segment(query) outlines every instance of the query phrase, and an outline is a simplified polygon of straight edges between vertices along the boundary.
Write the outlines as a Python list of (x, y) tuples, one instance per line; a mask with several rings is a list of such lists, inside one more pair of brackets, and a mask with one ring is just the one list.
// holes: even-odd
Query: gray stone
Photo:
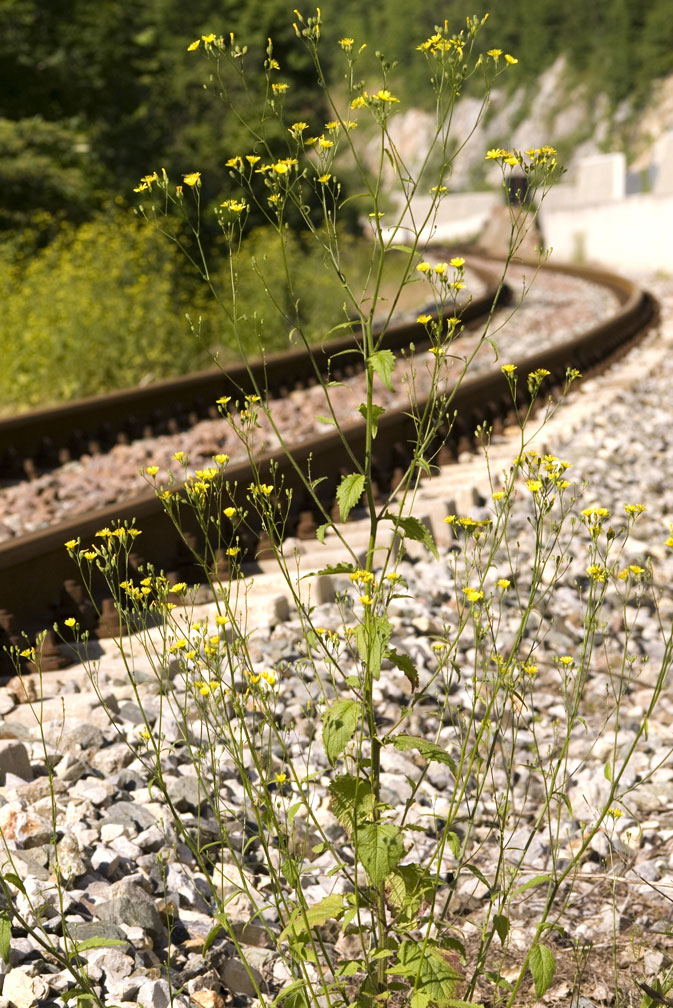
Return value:
[(109, 807), (101, 824), (112, 823), (135, 827), (145, 830), (156, 824), (156, 817), (138, 802), (124, 801), (116, 801)]
[(11, 774), (19, 778), (23, 781), (28, 781), (32, 779), (32, 772), (27, 750), (22, 742), (12, 739), (0, 739), (0, 785), (5, 784), (7, 774)]
[(129, 887), (131, 891), (104, 902), (96, 905), (94, 909), (100, 921), (116, 924), (123, 924), (141, 928), (155, 939), (162, 937), (165, 931), (165, 923), (151, 898), (138, 886)]
[(162, 979), (157, 980), (147, 979), (141, 982), (136, 995), (137, 1002), (145, 1008), (170, 1008), (171, 1002), (171, 994), (169, 985), (167, 981)]
[[(263, 989), (264, 983), (260, 972), (249, 964), (247, 969), (238, 959), (227, 959), (222, 964), (220, 970), (220, 978), (223, 985), (233, 993), (256, 997), (258, 989)], [(254, 980), (250, 977), (249, 970)]]
[[(111, 939), (125, 941), (127, 937), (124, 931), (115, 923), (110, 921), (101, 920), (92, 922), (74, 923), (71, 927), (71, 932), (74, 939), (79, 942), (85, 941), (94, 938)], [(97, 912), (99, 904), (97, 904), (92, 908)]]
[(109, 879), (114, 877), (120, 864), (120, 856), (116, 851), (104, 844), (100, 844), (95, 847), (91, 857), (91, 867), (95, 872), (99, 872)]
[(176, 777), (165, 775), (164, 779), (168, 795), (178, 811), (182, 812), (189, 811), (197, 811), (204, 803), (207, 797), (204, 789), (196, 775), (187, 775)]
[(133, 759), (133, 753), (129, 746), (122, 742), (115, 742), (94, 753), (91, 758), (91, 762), (94, 767), (106, 775), (114, 774), (127, 766)]

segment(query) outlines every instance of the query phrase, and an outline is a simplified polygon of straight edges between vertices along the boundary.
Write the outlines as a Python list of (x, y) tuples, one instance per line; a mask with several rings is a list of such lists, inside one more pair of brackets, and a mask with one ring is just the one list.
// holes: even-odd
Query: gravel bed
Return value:
[[(138, 440), (128, 445), (118, 445), (106, 454), (83, 457), (31, 480), (0, 488), (0, 542), (29, 533), (119, 501), (148, 489), (142, 473), (147, 465), (160, 465), (159, 484), (170, 471), (177, 480), (185, 478), (182, 466), (171, 459), (175, 452), (183, 451), (189, 459), (188, 472), (211, 465), (214, 454), (225, 453), (234, 461), (245, 457), (240, 441), (225, 420), (207, 420), (182, 433)], [(534, 352), (543, 337), (547, 341), (573, 336), (614, 312), (617, 298), (603, 288), (572, 277), (541, 272), (513, 318), (510, 308), (496, 311), (489, 335), (497, 341), (502, 362), (521, 354)], [(332, 429), (317, 421), (315, 417), (328, 412), (322, 388), (318, 386), (293, 393), (272, 405), (274, 419), (283, 435), (295, 443)], [(343, 423), (361, 420), (357, 410), (364, 397), (361, 378), (355, 377), (330, 390), (336, 414)], [(433, 358), (428, 353), (416, 356), (416, 396), (428, 393), (429, 371)], [(406, 391), (401, 397), (380, 386), (376, 400), (387, 409), (406, 405)], [(486, 343), (472, 364), (471, 373), (494, 365), (494, 350)], [(258, 447), (274, 448), (278, 442), (264, 421), (255, 439)], [(477, 337), (470, 327), (454, 350), (464, 357), (473, 351)], [(526, 271), (514, 267), (508, 276), (516, 295), (522, 292)], [(448, 381), (459, 372), (461, 360), (448, 361)]]
[[(98, 686), (116, 721), (111, 725), (80, 668), (44, 675), (42, 711), (48, 758), (55, 771), (59, 857), (70, 878), (64, 912), (77, 935), (117, 937), (122, 946), (85, 952), (91, 979), (106, 1004), (168, 1006), (166, 901), (173, 907), (172, 982), (182, 990), (171, 1002), (179, 1008), (245, 1003), (251, 988), (232, 944), (221, 937), (202, 953), (213, 915), (203, 878), (176, 836), (155, 790), (149, 790), (139, 730), (143, 725), (122, 659), (106, 644), (100, 644)], [(563, 930), (545, 938), (556, 949), (560, 965), (545, 1004), (574, 1005), (573, 969), (584, 946), (587, 958), (581, 985), (581, 1008), (613, 1004), (617, 982), (627, 1003), (636, 1003), (638, 978), (650, 983), (670, 960), (670, 909), (673, 904), (673, 698), (664, 689), (624, 785), (641, 783), (593, 840), (561, 919)], [(585, 387), (577, 402), (589, 404), (579, 424), (572, 424), (572, 404), (561, 409), (543, 437), (548, 450), (570, 461), (581, 505), (611, 508), (616, 528), (625, 504), (644, 503), (624, 564), (654, 564), (663, 625), (670, 628), (673, 617), (673, 551), (665, 545), (673, 515), (673, 438), (670, 421), (670, 389), (673, 376), (673, 282), (653, 278), (648, 284), (663, 304), (663, 319), (658, 332)], [(620, 724), (605, 723), (609, 692), (620, 688), (619, 655), (625, 641), (621, 610), (609, 605), (581, 710), (586, 721), (571, 735), (562, 790), (573, 810), (560, 805), (560, 853), (576, 850), (609, 785), (603, 770), (613, 744), (625, 752), (640, 728), (665, 647), (655, 612), (644, 606), (628, 646), (637, 670), (624, 697)], [(512, 807), (505, 832), (512, 858), (522, 849), (539, 806), (539, 778), (533, 762), (557, 746), (564, 710), (557, 657), (577, 654), (583, 631), (577, 585), (587, 584), (583, 551), (574, 544), (545, 639), (536, 652), (537, 676), (522, 693), (527, 712), (516, 736), (503, 732), (501, 761), (492, 781), (496, 793), (503, 783), (497, 776), (511, 766)], [(42, 905), (47, 928), (58, 936), (61, 913), (49, 884), (52, 833), (44, 751), (39, 730), (19, 682), (0, 690), (0, 711), (4, 717), (0, 750), (0, 825), (29, 894)], [(315, 728), (306, 700), (317, 701), (315, 683), (300, 673), (304, 641), (300, 623), (268, 590), (257, 607), (249, 605), (250, 647), (255, 668), (278, 668), (277, 723), (287, 727), (293, 762), (318, 776), (317, 788), (325, 787), (332, 772), (313, 737)], [(163, 769), (188, 828), (217, 834), (217, 826), (203, 805), (184, 739), (198, 725), (196, 706), (175, 663), (160, 691), (136, 642), (124, 644), (152, 728), (167, 736)], [(438, 660), (434, 644), (455, 624), (461, 583), (454, 574), (451, 548), (437, 562), (421, 557), (400, 563), (409, 595), (390, 606), (394, 646), (411, 656), (424, 683), (433, 676)], [(16, 928), (9, 966), (4, 966), (0, 1007), (59, 1004), (70, 979)], [(473, 643), (465, 638), (457, 653), (455, 681), (447, 691), (438, 680), (427, 704), (415, 710), (407, 731), (440, 741), (451, 752), (460, 718), (472, 710)], [(415, 854), (421, 856), (432, 844), (432, 816), (444, 813), (452, 782), (449, 767), (432, 763), (417, 797), (412, 821), (428, 826), (415, 834)], [(489, 902), (484, 884), (468, 872), (452, 893), (452, 917), (468, 942), (483, 927)], [(527, 948), (543, 896), (533, 886), (511, 908), (510, 980)], [(498, 857), (495, 796), (487, 795), (473, 813), (476, 866), (488, 877)], [(223, 752), (212, 785), (227, 797), (230, 836), (249, 837), (241, 781)], [(246, 937), (246, 951), (272, 996), (286, 978), (258, 919)], [(384, 750), (384, 797), (396, 810), (418, 768), (412, 753)], [(376, 688), (381, 724), (394, 724), (410, 693), (405, 677), (387, 668)], [(515, 576), (524, 585), (534, 546), (525, 510), (514, 513), (511, 539), (519, 545)], [(307, 894), (313, 903), (334, 890), (331, 855), (314, 851)], [(540, 830), (524, 856), (525, 879), (549, 869), (549, 836)], [(265, 893), (265, 852), (253, 841), (247, 852), (246, 880), (253, 892)], [(335, 601), (318, 606), (313, 623), (335, 628), (340, 622)], [(514, 609), (505, 594), (499, 631), (503, 641), (514, 628)], [(233, 900), (230, 914), (243, 926), (251, 923), (247, 900)], [(234, 894), (233, 872), (223, 852), (215, 868)], [(320, 802), (317, 814), (325, 830), (338, 829), (330, 808)], [(281, 929), (274, 909), (261, 915), (272, 935)], [(488, 517), (494, 505), (483, 502), (472, 510), (474, 518)], [(278, 790), (272, 800), (290, 804), (293, 795)], [(511, 572), (501, 555), (497, 577)], [(639, 362), (648, 354), (652, 366), (639, 373)], [(450, 874), (453, 858), (447, 850), (443, 867)], [(507, 457), (508, 446), (496, 444), (493, 450)]]

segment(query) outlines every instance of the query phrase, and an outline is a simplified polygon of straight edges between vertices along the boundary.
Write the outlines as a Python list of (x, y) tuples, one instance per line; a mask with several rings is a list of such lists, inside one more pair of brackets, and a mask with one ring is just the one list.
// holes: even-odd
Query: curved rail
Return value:
[[(17, 626), (30, 632), (73, 615), (93, 634), (105, 635), (105, 625), (97, 628), (94, 608), (87, 600), (75, 567), (63, 546), (67, 540), (80, 537), (82, 542), (92, 541), (95, 531), (115, 520), (134, 521), (144, 534), (137, 544), (143, 559), (132, 557), (133, 563), (148, 562), (178, 580), (193, 580), (192, 556), (181, 541), (154, 492), (147, 491), (120, 505), (114, 505), (0, 546), (0, 643), (18, 643)], [(541, 367), (547, 368), (556, 387), (563, 386), (568, 365), (586, 373), (637, 337), (656, 315), (656, 301), (630, 281), (603, 271), (572, 267), (548, 266), (607, 286), (617, 294), (621, 306), (614, 316), (576, 337), (561, 342), (515, 362), (522, 373)], [(511, 395), (499, 366), (462, 381), (450, 406), (458, 414), (450, 429), (440, 432), (430, 454), (440, 462), (447, 462), (472, 441), (476, 425), (484, 421), (496, 425), (512, 412)], [(341, 435), (335, 431), (297, 446), (292, 455), (300, 468), (310, 465), (312, 479), (324, 477), (320, 490), (325, 509), (330, 510), (341, 474), (353, 469)], [(405, 411), (386, 413), (380, 420), (376, 441), (375, 480), (384, 494), (393, 484), (408, 455), (408, 445), (414, 441), (414, 424)], [(315, 534), (313, 507), (297, 470), (281, 452), (267, 454), (258, 460), (262, 480), (274, 469), (274, 480), (293, 492), (286, 533), (307, 539)], [(241, 544), (249, 557), (255, 558), (265, 545), (261, 528), (253, 526), (239, 530)], [(247, 487), (254, 477), (247, 462), (228, 465), (225, 478), (230, 486)], [(355, 423), (343, 429), (350, 451), (357, 455), (364, 451), (364, 425)], [(202, 538), (191, 513), (185, 509), (183, 531), (197, 543)], [(51, 647), (48, 639), (45, 660), (65, 664), (58, 648)], [(92, 587), (102, 598), (102, 581)]]
[[(219, 416), (215, 402), (222, 396), (242, 397), (261, 388), (268, 398), (284, 397), (290, 389), (300, 389), (315, 383), (329, 372), (332, 379), (341, 380), (358, 370), (347, 354), (356, 346), (352, 333), (307, 350), (303, 348), (271, 355), (252, 363), (249, 369), (242, 365), (222, 369), (212, 369), (139, 387), (82, 399), (0, 420), (0, 479), (25, 478), (65, 463), (86, 453), (97, 454), (119, 443), (166, 433), (173, 434), (195, 424), (203, 418)], [(388, 326), (381, 347), (396, 350), (427, 341), (426, 331), (414, 320)], [(471, 322), (488, 313), (496, 293), (492, 269), (474, 269), (487, 286), (484, 293), (466, 303), (458, 313), (465, 324)], [(506, 285), (500, 292), (500, 302), (505, 304), (510, 292)]]

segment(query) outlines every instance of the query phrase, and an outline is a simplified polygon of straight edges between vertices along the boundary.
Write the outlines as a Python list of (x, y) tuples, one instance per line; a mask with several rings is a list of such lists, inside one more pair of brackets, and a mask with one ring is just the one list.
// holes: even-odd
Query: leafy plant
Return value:
[[(625, 773), (656, 706), (673, 654), (670, 632), (636, 739), (626, 752), (617, 745), (624, 692), (641, 672), (627, 651), (634, 622), (629, 606), (640, 605), (650, 587), (647, 568), (623, 562), (622, 551), (644, 505), (627, 505), (621, 525), (603, 507), (583, 507), (566, 474), (570, 463), (532, 448), (532, 412), (549, 372), (538, 368), (519, 380), (515, 364), (502, 365), (520, 430), (518, 452), (495, 485), (486, 514), (446, 516), (455, 542), (441, 559), (431, 531), (415, 512), (420, 480), (432, 472), (442, 433), (454, 423), (453, 398), (479, 347), (494, 339), (492, 313), (474, 350), (461, 357), (457, 299), (469, 281), (462, 255), (439, 263), (421, 244), (441, 205), (455, 156), (450, 137), (451, 112), (466, 80), (483, 74), (486, 89), (517, 60), (499, 49), (478, 50), (484, 19), (471, 18), (458, 34), (441, 24), (418, 48), (427, 62), (437, 113), (431, 163), (439, 165), (428, 213), (414, 219), (417, 186), (390, 136), (389, 121), (396, 111), (393, 68), (381, 58), (379, 87), (368, 90), (359, 78), (360, 46), (348, 36), (339, 41), (347, 88), (336, 96), (325, 90), (331, 118), (325, 125), (284, 119), (286, 80), (270, 40), (264, 60), (263, 115), (251, 125), (248, 150), (232, 151), (227, 165), (239, 191), (220, 201), (216, 214), (229, 255), (230, 291), (220, 291), (201, 242), (201, 173), (193, 170), (175, 184), (163, 170), (151, 171), (138, 184), (143, 216), (187, 256), (209, 287), (246, 359), (250, 308), (240, 303), (240, 250), (251, 206), (264, 216), (279, 246), (283, 283), (274, 287), (260, 261), (256, 273), (292, 337), (311, 349), (289, 247), (288, 215), (298, 216), (339, 283), (343, 313), (330, 330), (353, 327), (362, 371), (365, 451), (353, 453), (333, 403), (333, 384), (321, 378), (326, 414), (351, 457), (352, 469), (334, 481), (339, 520), (327, 509), (320, 481), (294, 457), (259, 386), (238, 401), (220, 399), (220, 410), (246, 450), (255, 477), (247, 488), (227, 480), (228, 457), (215, 454), (211, 468), (193, 472), (183, 452), (184, 483), (162, 477), (159, 463), (145, 471), (179, 531), (194, 516), (203, 541), (185, 540), (212, 591), (210, 619), (195, 615), (188, 583), (172, 584), (161, 570), (134, 571), (131, 556), (139, 530), (132, 525), (100, 529), (93, 544), (67, 543), (88, 584), (101, 571), (116, 604), (121, 650), (144, 722), (136, 739), (125, 739), (165, 803), (189, 870), (206, 885), (214, 922), (205, 950), (223, 933), (232, 943), (261, 1005), (376, 1007), (388, 1001), (413, 1008), (468, 1008), (480, 999), (509, 1008), (520, 1001), (531, 976), (537, 998), (543, 997), (555, 977), (555, 939), (592, 840), (615, 820), (634, 783)], [(593, 740), (610, 737), (604, 784), (577, 846), (565, 842), (573, 818), (571, 741), (587, 728), (585, 702), (594, 647), (609, 596), (620, 603), (628, 642), (620, 661), (608, 667), (609, 698)], [(261, 536), (272, 546), (302, 623), (300, 660), (260, 668), (254, 657), (242, 575), (246, 549)], [(315, 573), (342, 577), (336, 626), (318, 626), (309, 591), (313, 579), (283, 547), (293, 496), (273, 465), (263, 468), (255, 452), (260, 419), (271, 427), (319, 521), (318, 541), (336, 546), (340, 558)], [(420, 545), (450, 571), (453, 588), (444, 626), (433, 633), (432, 660), (422, 666), (395, 636), (394, 611), (409, 603), (403, 556)], [(342, 252), (340, 222), (343, 203), (336, 158), (346, 155), (360, 165), (353, 137), (361, 116), (371, 118), (378, 135), (378, 172), (373, 180), (363, 171), (361, 191), (348, 197), (371, 230), (367, 273), (349, 269)], [(406, 466), (379, 499), (375, 489), (375, 447), (384, 390), (404, 388), (415, 432)], [(396, 355), (381, 344), (403, 292), (414, 283), (435, 307), (418, 318), (429, 346), (427, 357)], [(172, 747), (162, 728), (168, 718), (179, 727), (207, 809), (192, 823), (176, 809), (165, 774)], [(193, 41), (226, 103), (246, 85), (245, 42), (208, 33)], [(582, 555), (581, 631), (573, 654), (558, 654), (549, 641), (550, 615), (576, 555)], [(552, 147), (526, 153), (493, 148), (486, 160), (524, 172), (538, 201), (559, 172)], [(241, 933), (253, 920), (267, 932), (282, 979), (267, 993), (247, 956)], [(295, 12), (294, 30), (324, 88), (320, 10), (313, 18)], [(144, 647), (155, 670), (160, 709), (155, 719), (145, 710), (131, 655)], [(279, 711), (279, 694), (288, 676), (305, 694), (302, 710), (311, 727), (303, 733)], [(544, 674), (564, 709), (549, 738), (540, 722), (536, 683)], [(404, 207), (386, 226), (379, 200), (385, 166), (393, 166)], [(378, 710), (381, 683), (399, 672), (407, 685), (404, 700), (384, 723)], [(405, 785), (395, 806), (385, 799), (384, 774), (405, 756)], [(470, 931), (461, 922), (461, 893), (480, 892), (483, 913)], [(245, 798), (235, 807), (220, 786), (222, 763), (234, 768)], [(531, 215), (511, 206), (510, 260), (522, 240)], [(345, 521), (357, 508), (366, 515), (367, 543), (361, 555)], [(246, 857), (253, 844), (263, 858), (268, 885), (262, 894), (256, 886)], [(402, 263), (396, 294), (383, 302), (382, 285), (387, 261)], [(332, 890), (311, 898), (310, 883), (320, 857)], [(433, 394), (423, 401), (413, 395), (417, 368), (427, 367)], [(515, 790), (524, 735), (528, 785), (522, 806)], [(519, 555), (519, 527), (533, 530), (533, 562)], [(441, 768), (444, 792), (427, 800), (426, 779)], [(548, 851), (544, 867), (531, 869), (527, 856), (542, 841)], [(73, 616), (67, 623), (84, 651), (87, 643)], [(512, 937), (525, 921), (525, 949)], [(490, 432), (479, 427), (488, 464)], [(39, 644), (22, 655), (39, 663)], [(401, 217), (415, 221), (401, 236)]]

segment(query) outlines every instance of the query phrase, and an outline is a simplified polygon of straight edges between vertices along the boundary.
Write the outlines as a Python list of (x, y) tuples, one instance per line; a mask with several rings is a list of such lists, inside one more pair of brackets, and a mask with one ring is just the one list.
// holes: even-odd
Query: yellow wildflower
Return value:
[(331, 177), (332, 177), (330, 173), (326, 173), (318, 177), (317, 181), (321, 184), (325, 184), (330, 181)]
[(510, 54), (506, 53), (504, 57), (506, 62), (511, 65), (514, 65), (518, 63), (518, 59), (514, 57)]
[(518, 367), (514, 364), (509, 363), (509, 364), (502, 365), (501, 369), (506, 375), (510, 375), (515, 373)]
[(373, 97), (378, 100), (385, 103), (399, 103), (399, 99), (394, 96), (386, 89), (380, 89)]
[(416, 321), (420, 324), (425, 325), (433, 320), (431, 314), (422, 314), (417, 317)]
[(463, 588), (463, 592), (469, 602), (474, 603), (478, 602), (484, 598), (484, 592), (470, 587)]
[(187, 174), (183, 176), (183, 180), (184, 184), (193, 187), (200, 185), (201, 180), (201, 176), (200, 172), (193, 172)]
[(74, 627), (76, 624), (76, 619), (73, 617), (69, 617), (64, 620), (64, 625), (70, 628)]
[(159, 466), (155, 465), (150, 466), (146, 467), (145, 471), (148, 476), (154, 477), (159, 471)]

